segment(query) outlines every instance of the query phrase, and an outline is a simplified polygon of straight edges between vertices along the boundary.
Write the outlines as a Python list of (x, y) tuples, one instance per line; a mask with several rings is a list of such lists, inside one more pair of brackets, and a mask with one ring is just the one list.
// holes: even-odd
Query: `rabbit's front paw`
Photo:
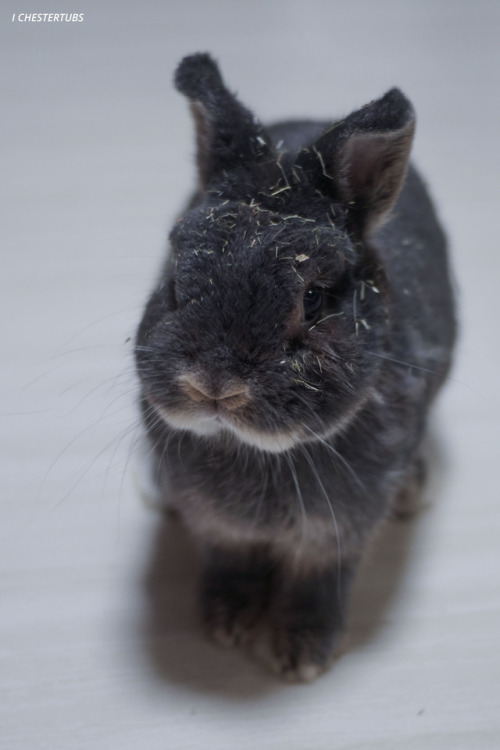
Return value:
[(390, 503), (390, 511), (395, 518), (401, 520), (406, 520), (411, 518), (419, 512), (424, 506), (422, 496), (422, 492), (426, 477), (426, 465), (423, 457), (418, 457), (412, 465), (399, 489), (395, 494)]
[(232, 596), (219, 596), (205, 597), (203, 604), (203, 623), (209, 637), (221, 645), (228, 648), (240, 645), (247, 645), (252, 641), (254, 632), (263, 611), (263, 605), (259, 597)]
[(327, 669), (338, 650), (339, 642), (344, 629), (344, 613), (347, 593), (352, 575), (352, 567), (344, 562), (340, 567), (334, 566), (312, 573), (289, 577), (284, 576), (273, 597), (268, 621), (269, 637), (255, 649), (256, 654), (268, 664), (272, 670), (287, 680), (295, 682), (310, 682)]
[(327, 670), (338, 651), (340, 632), (333, 632), (321, 630), (301, 629), (272, 629), (266, 641), (261, 641), (255, 649), (255, 655), (263, 661), (279, 676), (289, 682), (312, 682), (321, 674)]
[(260, 560), (253, 555), (241, 555), (218, 552), (212, 554), (203, 574), (201, 590), (201, 603), (203, 623), (210, 637), (225, 647), (250, 644), (254, 639), (254, 632), (268, 606), (271, 584), (271, 573), (267, 564), (261, 565)]

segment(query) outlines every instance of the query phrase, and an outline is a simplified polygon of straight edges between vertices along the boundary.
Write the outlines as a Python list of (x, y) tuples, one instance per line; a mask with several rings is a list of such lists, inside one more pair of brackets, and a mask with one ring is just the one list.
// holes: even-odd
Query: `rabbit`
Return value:
[(422, 478), (420, 449), (430, 407), (449, 370), (456, 331), (454, 300), (445, 238), (423, 182), (408, 160), (416, 121), (412, 105), (397, 87), (342, 119), (330, 122), (290, 121), (263, 127), (226, 87), (215, 61), (205, 52), (183, 58), (175, 73), (175, 87), (189, 99), (196, 127), (198, 182), (194, 195), (171, 231), (169, 253), (137, 331), (135, 349), (142, 415), (155, 463), (155, 474), (164, 504), (178, 513), (200, 546), (203, 563), (200, 585), (200, 612), (205, 629), (220, 643), (248, 648), (284, 679), (310, 682), (330, 666), (345, 630), (349, 589), (359, 561), (376, 527), (393, 512), (410, 513)]

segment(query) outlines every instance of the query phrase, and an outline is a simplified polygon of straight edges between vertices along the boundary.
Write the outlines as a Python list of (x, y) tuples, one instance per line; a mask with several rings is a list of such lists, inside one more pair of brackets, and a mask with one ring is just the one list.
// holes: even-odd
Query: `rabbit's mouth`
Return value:
[(201, 408), (191, 409), (183, 409), (167, 407), (151, 401), (156, 411), (168, 426), (180, 431), (189, 432), (204, 438), (230, 438), (239, 442), (253, 447), (265, 452), (280, 453), (289, 450), (298, 444), (304, 438), (303, 434), (296, 430), (265, 432), (247, 424), (240, 418), (230, 411), (226, 411), (217, 405), (205, 405)]

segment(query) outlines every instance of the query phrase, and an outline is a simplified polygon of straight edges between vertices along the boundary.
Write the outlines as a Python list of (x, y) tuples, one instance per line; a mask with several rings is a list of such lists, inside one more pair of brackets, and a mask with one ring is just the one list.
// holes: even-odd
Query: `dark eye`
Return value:
[(316, 286), (314, 286), (305, 291), (303, 299), (303, 303), (304, 317), (307, 322), (313, 320), (320, 310), (323, 302), (323, 289)]

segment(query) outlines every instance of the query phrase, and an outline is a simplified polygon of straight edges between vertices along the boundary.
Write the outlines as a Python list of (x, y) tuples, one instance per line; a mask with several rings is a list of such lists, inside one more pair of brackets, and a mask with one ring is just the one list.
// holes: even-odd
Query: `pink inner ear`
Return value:
[(413, 125), (400, 131), (381, 133), (362, 133), (351, 136), (344, 147), (342, 184), (348, 202), (354, 203), (356, 209), (361, 210), (366, 228), (373, 228), (391, 208), (396, 200), (406, 172), (413, 133)]
[(348, 142), (345, 155), (346, 175), (350, 193), (355, 198), (364, 196), (366, 200), (374, 197), (371, 192), (377, 190), (377, 183), (383, 176), (384, 168), (387, 164), (390, 145), (387, 135), (377, 134), (359, 134), (351, 137)]

